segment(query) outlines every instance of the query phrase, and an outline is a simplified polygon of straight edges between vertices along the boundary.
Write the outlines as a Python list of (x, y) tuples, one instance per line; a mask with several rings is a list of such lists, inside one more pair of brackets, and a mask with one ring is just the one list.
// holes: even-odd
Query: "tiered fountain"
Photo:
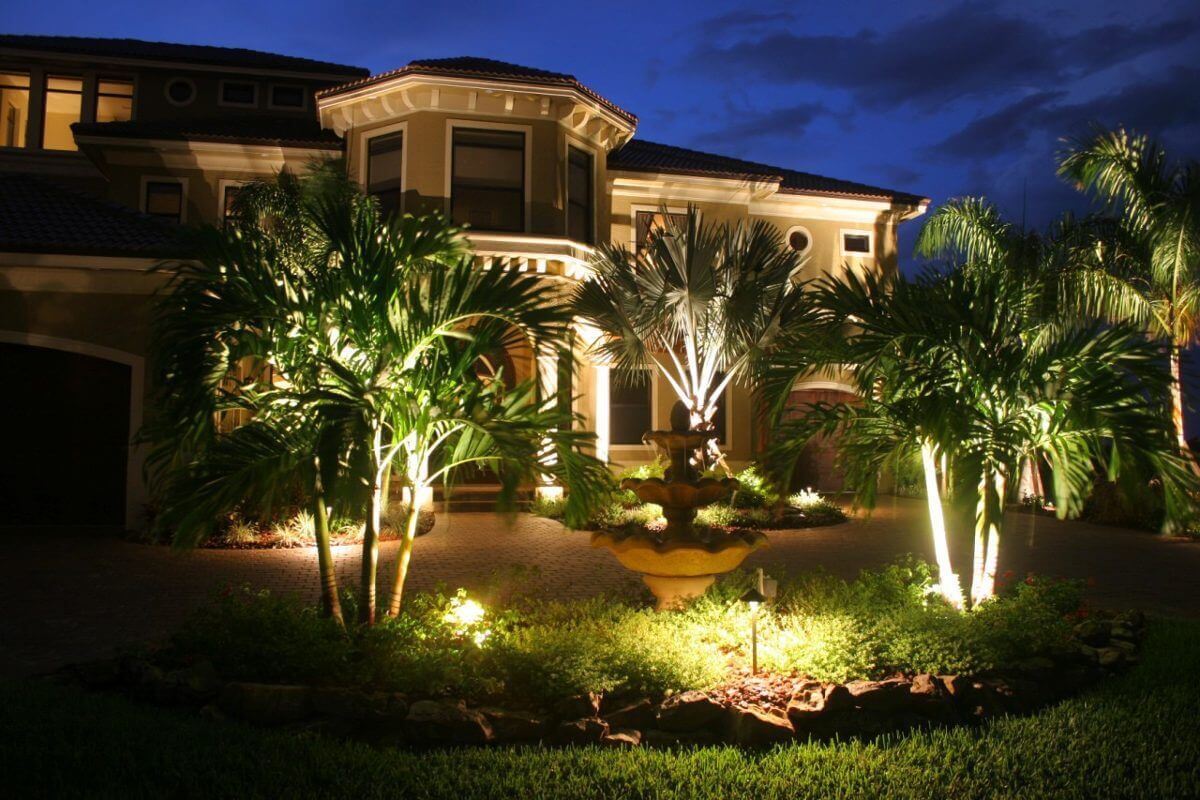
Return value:
[(667, 521), (666, 529), (658, 536), (633, 535), (622, 538), (604, 530), (592, 536), (592, 546), (609, 548), (624, 566), (639, 573), (657, 599), (657, 610), (672, 608), (703, 593), (714, 581), (716, 575), (736, 569), (749, 553), (765, 541), (765, 537), (754, 532), (701, 538), (694, 526), (697, 509), (729, 497), (738, 486), (738, 480), (697, 477), (692, 461), (693, 453), (717, 437), (716, 431), (677, 430), (647, 432), (642, 441), (653, 445), (670, 462), (664, 478), (624, 479), (620, 488), (632, 490), (642, 502), (659, 504)]

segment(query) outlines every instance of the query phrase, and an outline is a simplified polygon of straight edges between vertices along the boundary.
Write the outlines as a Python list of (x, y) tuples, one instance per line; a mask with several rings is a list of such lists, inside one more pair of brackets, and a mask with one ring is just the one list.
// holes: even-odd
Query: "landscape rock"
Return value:
[(490, 724), (496, 742), (503, 743), (534, 742), (546, 736), (548, 729), (548, 720), (542, 716), (522, 711), (515, 711), (489, 707), (480, 709)]
[(102, 689), (114, 686), (121, 682), (123, 675), (123, 665), (121, 659), (104, 659), (100, 660), (75, 664), (69, 668), (73, 676), (88, 689)]
[(632, 728), (640, 730), (651, 726), (655, 718), (655, 712), (653, 704), (647, 699), (642, 699), (612, 711), (607, 711), (602, 715), (612, 728)]
[(823, 691), (823, 700), (825, 710), (831, 713), (835, 713), (852, 709), (855, 705), (855, 701), (846, 685), (840, 684), (828, 684)]
[(229, 716), (263, 725), (281, 725), (303, 721), (312, 714), (311, 687), (305, 686), (280, 685), (233, 682), (225, 685), (218, 699), (218, 707)]
[(601, 694), (593, 692), (563, 699), (556, 704), (554, 708), (555, 715), (560, 719), (567, 720), (573, 720), (586, 717), (594, 717), (599, 716), (602, 698)]
[(183, 700), (193, 702), (202, 702), (216, 697), (220, 693), (223, 683), (212, 661), (203, 660), (185, 668), (173, 671), (165, 676), (165, 680), (173, 686), (176, 695)]
[(900, 676), (879, 681), (851, 681), (845, 685), (853, 700), (855, 705), (865, 710), (886, 712), (899, 710), (908, 707), (911, 683)]
[(358, 721), (390, 717), (403, 718), (406, 714), (407, 709), (402, 696), (394, 701), (392, 696), (385, 693), (369, 693), (355, 689), (336, 687), (318, 687), (313, 689), (312, 698), (313, 709), (316, 714), (334, 719)]
[(1089, 645), (1095, 646), (1103, 644), (1109, 638), (1110, 624), (1098, 619), (1087, 619), (1076, 624), (1073, 631), (1076, 638)]
[(688, 732), (700, 730), (721, 723), (725, 714), (725, 707), (701, 691), (687, 691), (669, 698), (660, 705), (658, 712), (657, 727), (665, 731)]
[(611, 747), (637, 747), (641, 745), (642, 741), (642, 734), (637, 729), (621, 728), (611, 729), (600, 741), (600, 745)]
[(1097, 662), (1100, 666), (1105, 668), (1117, 666), (1123, 661), (1125, 654), (1119, 647), (1104, 647), (1097, 650)]
[(787, 717), (770, 713), (754, 707), (736, 707), (729, 710), (727, 734), (728, 740), (739, 745), (749, 747), (760, 747), (791, 740), (795, 734), (795, 730)]
[(457, 744), (485, 744), (493, 739), (493, 731), (485, 715), (478, 711), (467, 708), (463, 705), (429, 700), (419, 700), (410, 705), (405, 722), (405, 729), (409, 743), (420, 745)]
[(582, 745), (599, 743), (609, 732), (608, 723), (597, 717), (586, 717), (575, 720), (560, 723), (555, 732), (554, 738), (557, 743), (569, 745)]

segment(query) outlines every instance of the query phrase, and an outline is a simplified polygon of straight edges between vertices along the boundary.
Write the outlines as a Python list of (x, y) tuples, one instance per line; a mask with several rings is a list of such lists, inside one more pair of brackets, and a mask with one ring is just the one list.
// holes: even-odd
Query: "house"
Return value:
[[(637, 246), (662, 219), (693, 204), (707, 220), (767, 219), (807, 258), (807, 275), (842, 269), (896, 270), (897, 225), (925, 212), (927, 197), (636, 139), (637, 117), (569, 75), (474, 57), (421, 60), (376, 76), (360, 68), (241, 49), (124, 40), (5, 35), (0, 38), (0, 367), (16, 404), (8, 419), (19, 420), (0, 469), (0, 487), (9, 520), (138, 525), (146, 499), (139, 446), (129, 444), (145, 416), (147, 335), (152, 296), (164, 280), (153, 268), (165, 259), (184, 258), (178, 225), (221, 222), (240, 184), (290, 168), (301, 172), (316, 159), (342, 158), (351, 174), (388, 209), (444, 212), (468, 229), (480, 264), (501, 260), (558, 282), (575, 280), (586, 271), (591, 246), (602, 240)], [(539, 378), (548, 391), (569, 392), (585, 424), (597, 434), (597, 454), (616, 465), (648, 459), (641, 432), (666, 425), (674, 399), (660, 382), (613, 383), (607, 366), (580, 357), (572, 370), (554, 362), (553, 354), (499, 353), (509, 374)], [(716, 421), (731, 463), (747, 462), (761, 445), (747, 389), (729, 388)], [(842, 396), (848, 386), (816, 382), (795, 387), (797, 402)], [(833, 480), (827, 453), (815, 452), (812, 480)]]

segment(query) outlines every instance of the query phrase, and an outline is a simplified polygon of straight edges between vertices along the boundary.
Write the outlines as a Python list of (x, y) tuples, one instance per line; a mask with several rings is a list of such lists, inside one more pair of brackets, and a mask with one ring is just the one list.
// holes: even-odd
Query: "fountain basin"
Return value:
[(638, 537), (617, 538), (606, 532), (597, 532), (592, 535), (592, 546), (609, 549), (622, 565), (631, 570), (642, 574), (642, 578), (657, 600), (656, 610), (675, 608), (700, 595), (714, 582), (716, 575), (735, 570), (748, 555), (765, 542), (763, 534), (748, 534), (732, 537), (715, 544), (707, 544), (703, 542), (672, 539), (660, 542)]

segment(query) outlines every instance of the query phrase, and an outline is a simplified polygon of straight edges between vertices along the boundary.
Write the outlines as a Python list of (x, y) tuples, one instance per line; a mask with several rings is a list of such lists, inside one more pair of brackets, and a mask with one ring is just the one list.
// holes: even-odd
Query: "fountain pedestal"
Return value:
[(667, 455), (670, 462), (665, 479), (625, 479), (620, 488), (631, 490), (644, 502), (662, 506), (667, 525), (660, 540), (636, 537), (618, 538), (607, 532), (596, 532), (592, 538), (592, 546), (608, 548), (623, 566), (639, 573), (656, 598), (658, 611), (673, 608), (703, 593), (714, 581), (716, 575), (736, 569), (750, 552), (762, 543), (763, 537), (733, 537), (716, 543), (702, 541), (697, 537), (694, 525), (697, 509), (728, 497), (739, 485), (735, 479), (696, 478), (690, 461), (692, 453), (717, 436), (715, 431), (652, 431), (642, 439)]

